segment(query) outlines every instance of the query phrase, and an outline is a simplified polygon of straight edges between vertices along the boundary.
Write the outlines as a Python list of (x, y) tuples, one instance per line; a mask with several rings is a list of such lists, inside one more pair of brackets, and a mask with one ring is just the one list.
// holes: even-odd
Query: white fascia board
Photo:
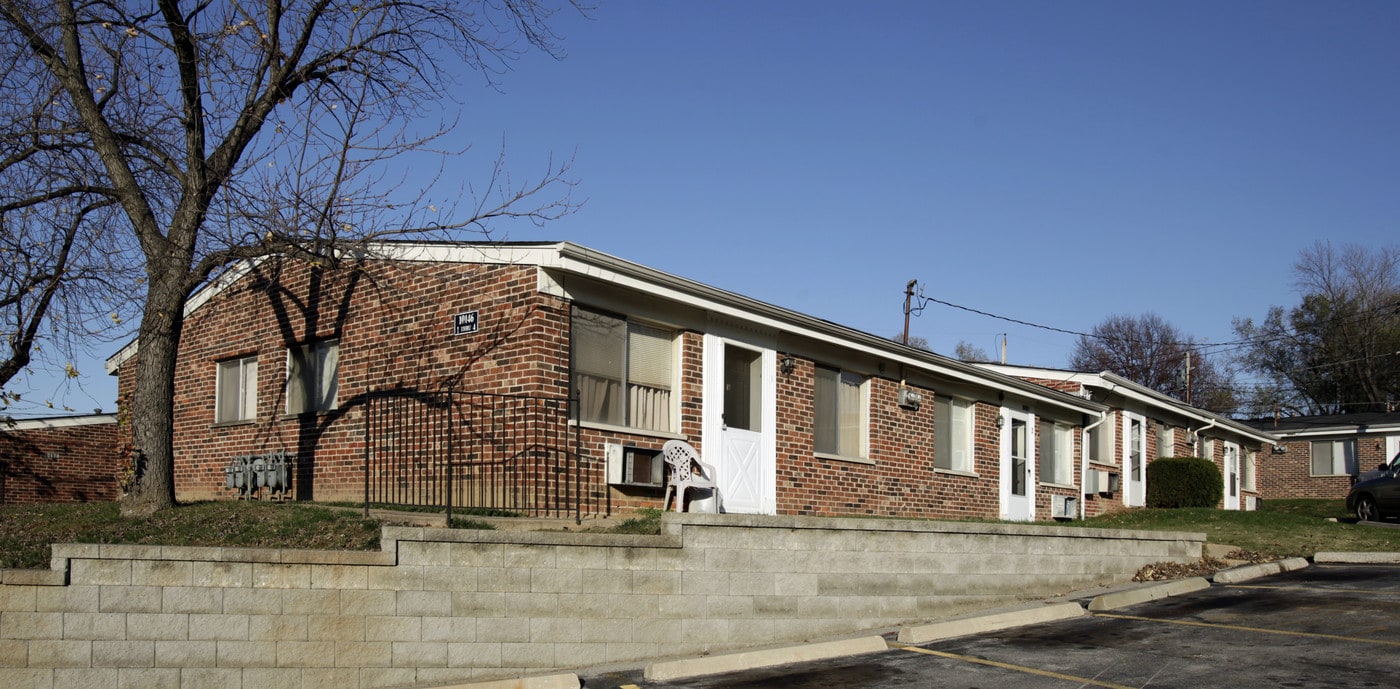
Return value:
[(1232, 431), (1244, 437), (1264, 443), (1276, 444), (1279, 440), (1278, 436), (1217, 414), (1188, 405), (1181, 401), (1108, 371), (1093, 373), (1031, 367), (1008, 366), (996, 364), (983, 364), (988, 368), (1016, 376), (1073, 381), (1085, 386), (1101, 388), (1152, 408), (1167, 411), (1180, 416), (1185, 416), (1205, 424)]
[(1296, 438), (1309, 438), (1314, 437), (1347, 435), (1351, 436), (1364, 435), (1368, 436), (1400, 434), (1400, 424), (1368, 425), (1347, 424), (1329, 427), (1294, 431), (1280, 430), (1271, 432), (1278, 438), (1284, 441)]
[(0, 424), (1, 429), (13, 431), (20, 431), (50, 429), (107, 424), (113, 424), (117, 422), (117, 414), (89, 414), (91, 415), (51, 417), (28, 419), (17, 419)]
[(558, 264), (562, 243), (518, 244), (488, 244), (387, 242), (370, 245), (370, 256), (377, 259), (420, 262), (475, 263), (497, 265), (545, 266)]
[(628, 289), (655, 295), (661, 298), (797, 336), (818, 340), (835, 341), (854, 351), (969, 384), (1014, 394), (1025, 399), (1041, 402), (1083, 413), (1098, 414), (1104, 409), (1103, 405), (934, 354), (915, 356), (896, 350), (904, 346), (872, 335), (620, 259), (566, 242), (560, 245), (562, 261), (555, 267), (562, 271), (583, 275)]
[(1243, 437), (1263, 443), (1278, 444), (1279, 438), (1274, 434), (1254, 428), (1243, 423), (1215, 413), (1200, 409), (1150, 389), (1111, 372), (1106, 371), (1099, 374), (1106, 382), (1117, 386), (1116, 391), (1126, 395), (1128, 391), (1136, 391), (1138, 397), (1155, 400), (1158, 405), (1171, 408), (1178, 413), (1197, 420), (1207, 425), (1231, 431)]
[[(536, 266), (544, 273), (551, 269), (584, 276), (777, 330), (819, 340), (836, 340), (852, 350), (948, 378), (1080, 412), (1097, 414), (1104, 410), (1103, 405), (934, 354), (916, 356), (893, 349), (899, 345), (868, 334), (667, 273), (568, 242), (505, 244), (385, 242), (371, 245), (366, 255), (386, 260)], [(187, 303), (186, 315), (249, 271), (253, 264), (242, 264), (200, 290)], [(133, 341), (106, 362), (111, 374), (137, 351)], [(559, 295), (558, 286), (544, 274), (539, 279), (541, 288)]]

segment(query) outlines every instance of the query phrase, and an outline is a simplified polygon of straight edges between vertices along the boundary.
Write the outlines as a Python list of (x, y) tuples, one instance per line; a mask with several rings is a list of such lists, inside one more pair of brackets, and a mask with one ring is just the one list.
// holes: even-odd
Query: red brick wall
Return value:
[[(974, 405), (973, 477), (935, 470), (934, 389), (920, 388), (925, 403), (915, 412), (897, 406), (899, 382), (875, 377), (869, 381), (869, 464), (816, 456), (813, 430), (815, 365), (800, 358), (792, 375), (778, 374), (777, 500), (779, 514), (822, 515), (869, 515), (935, 518), (998, 518), (1000, 514), (1000, 430), (997, 426), (1000, 408), (980, 401)], [(1036, 518), (1049, 520), (1051, 494), (1076, 496), (1076, 490), (1041, 486), (1037, 490)]]
[[(259, 276), (247, 276), (194, 312), (185, 325), (177, 367), (175, 407), (175, 482), (179, 500), (235, 497), (236, 491), (224, 488), (224, 469), (235, 455), (282, 450), (297, 455), (295, 497), (308, 500), (355, 500), (363, 498), (363, 399), (372, 389), (435, 391), (447, 387), (480, 392), (568, 396), (567, 304), (538, 293), (534, 267), (433, 263), (396, 263), (377, 261), (356, 269), (314, 270), (301, 263), (263, 264)], [(286, 416), (284, 390), (288, 347), (328, 338), (339, 339), (338, 406), (333, 412)], [(215, 424), (216, 362), (252, 354), (258, 359), (258, 412), (253, 423)], [(453, 314), (477, 309), (481, 322), (477, 334), (453, 336)], [(120, 378), (123, 395), (130, 393), (134, 361), (128, 361)]]
[[(1285, 452), (1276, 455), (1266, 448), (1259, 453), (1260, 463), (1267, 463), (1267, 471), (1259, 471), (1258, 482), (1259, 491), (1262, 499), (1319, 498), (1344, 499), (1352, 483), (1351, 476), (1311, 476), (1311, 440), (1290, 440), (1281, 444)], [(1389, 459), (1385, 457), (1384, 435), (1367, 436), (1356, 436), (1357, 460), (1359, 472), (1373, 470)], [(1341, 438), (1325, 438), (1331, 440)]]
[[(461, 391), (568, 396), (569, 304), (538, 292), (533, 266), (372, 262), (356, 270), (313, 270), (300, 263), (264, 264), (260, 277), (249, 275), (195, 312), (186, 322), (177, 369), (175, 414), (176, 486), (180, 500), (233, 497), (237, 493), (224, 487), (224, 469), (235, 455), (284, 451), (297, 455), (294, 497), (305, 500), (358, 500), (363, 496), (364, 396), (373, 389), (437, 390), (448, 384)], [(776, 487), (779, 514), (872, 515), (942, 518), (999, 517), (1000, 436), (997, 404), (976, 403), (974, 417), (974, 477), (934, 471), (934, 390), (923, 389), (925, 404), (917, 412), (897, 407), (898, 382), (874, 377), (869, 383), (869, 464), (816, 457), (812, 427), (815, 364), (801, 359), (795, 371), (778, 375)], [(338, 406), (332, 413), (284, 415), (287, 347), (327, 338), (339, 340)], [(214, 422), (217, 362), (248, 355), (258, 356), (258, 415), (254, 422), (222, 424)], [(679, 434), (701, 449), (703, 334), (680, 333)], [(612, 442), (659, 450), (667, 436), (585, 427), (579, 429), (587, 477), (604, 486), (604, 444)], [(594, 495), (616, 511), (661, 504), (661, 489), (610, 486)], [(481, 327), (475, 335), (452, 336), (452, 314), (479, 310)], [(1077, 495), (1073, 488), (1038, 487), (1037, 518), (1050, 518), (1050, 494)], [(120, 376), (123, 396), (131, 391), (131, 361)], [(1075, 428), (1076, 457), (1082, 439)]]
[(117, 425), (115, 421), (20, 430), (0, 428), (0, 504), (110, 501), (119, 498), (116, 445)]

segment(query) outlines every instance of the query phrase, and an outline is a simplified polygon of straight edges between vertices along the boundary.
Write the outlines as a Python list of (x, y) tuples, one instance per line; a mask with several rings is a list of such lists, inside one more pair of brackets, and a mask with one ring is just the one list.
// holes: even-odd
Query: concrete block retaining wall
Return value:
[(431, 685), (817, 639), (917, 622), (1128, 579), (1143, 563), (1200, 558), (1202, 534), (1090, 530), (1049, 526), (689, 514), (667, 515), (661, 536), (385, 528), (382, 553), (105, 545), (55, 545), (52, 571), (0, 570), (0, 685), (9, 689), (151, 688), (200, 689), (367, 689)]

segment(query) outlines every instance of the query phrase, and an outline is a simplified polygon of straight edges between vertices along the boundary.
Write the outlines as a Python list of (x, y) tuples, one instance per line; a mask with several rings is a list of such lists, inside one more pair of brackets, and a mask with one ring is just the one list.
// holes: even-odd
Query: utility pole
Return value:
[(907, 283), (904, 304), (904, 323), (902, 339), (902, 343), (908, 347), (909, 342), (909, 327), (911, 307), (911, 301), (917, 281), (916, 279), (912, 279)]
[(1188, 405), (1193, 405), (1192, 398), (1191, 362), (1191, 352), (1188, 348), (1185, 355), (1185, 370), (1186, 392), (1186, 401)]
[(1001, 365), (1006, 365), (1007, 361), (1007, 333), (1003, 333), (1002, 336), (1000, 359)]

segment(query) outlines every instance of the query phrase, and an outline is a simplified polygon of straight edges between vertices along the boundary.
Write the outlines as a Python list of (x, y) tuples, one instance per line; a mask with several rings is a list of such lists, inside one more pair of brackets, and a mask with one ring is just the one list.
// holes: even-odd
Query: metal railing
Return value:
[(504, 511), (535, 516), (580, 518), (606, 509), (602, 472), (589, 469), (581, 454), (578, 426), (570, 415), (578, 408), (567, 399), (465, 392), (422, 392), (392, 390), (369, 393), (365, 401), (364, 479), (366, 512), (371, 504), (445, 507), (449, 523), (454, 509), (473, 511)]

